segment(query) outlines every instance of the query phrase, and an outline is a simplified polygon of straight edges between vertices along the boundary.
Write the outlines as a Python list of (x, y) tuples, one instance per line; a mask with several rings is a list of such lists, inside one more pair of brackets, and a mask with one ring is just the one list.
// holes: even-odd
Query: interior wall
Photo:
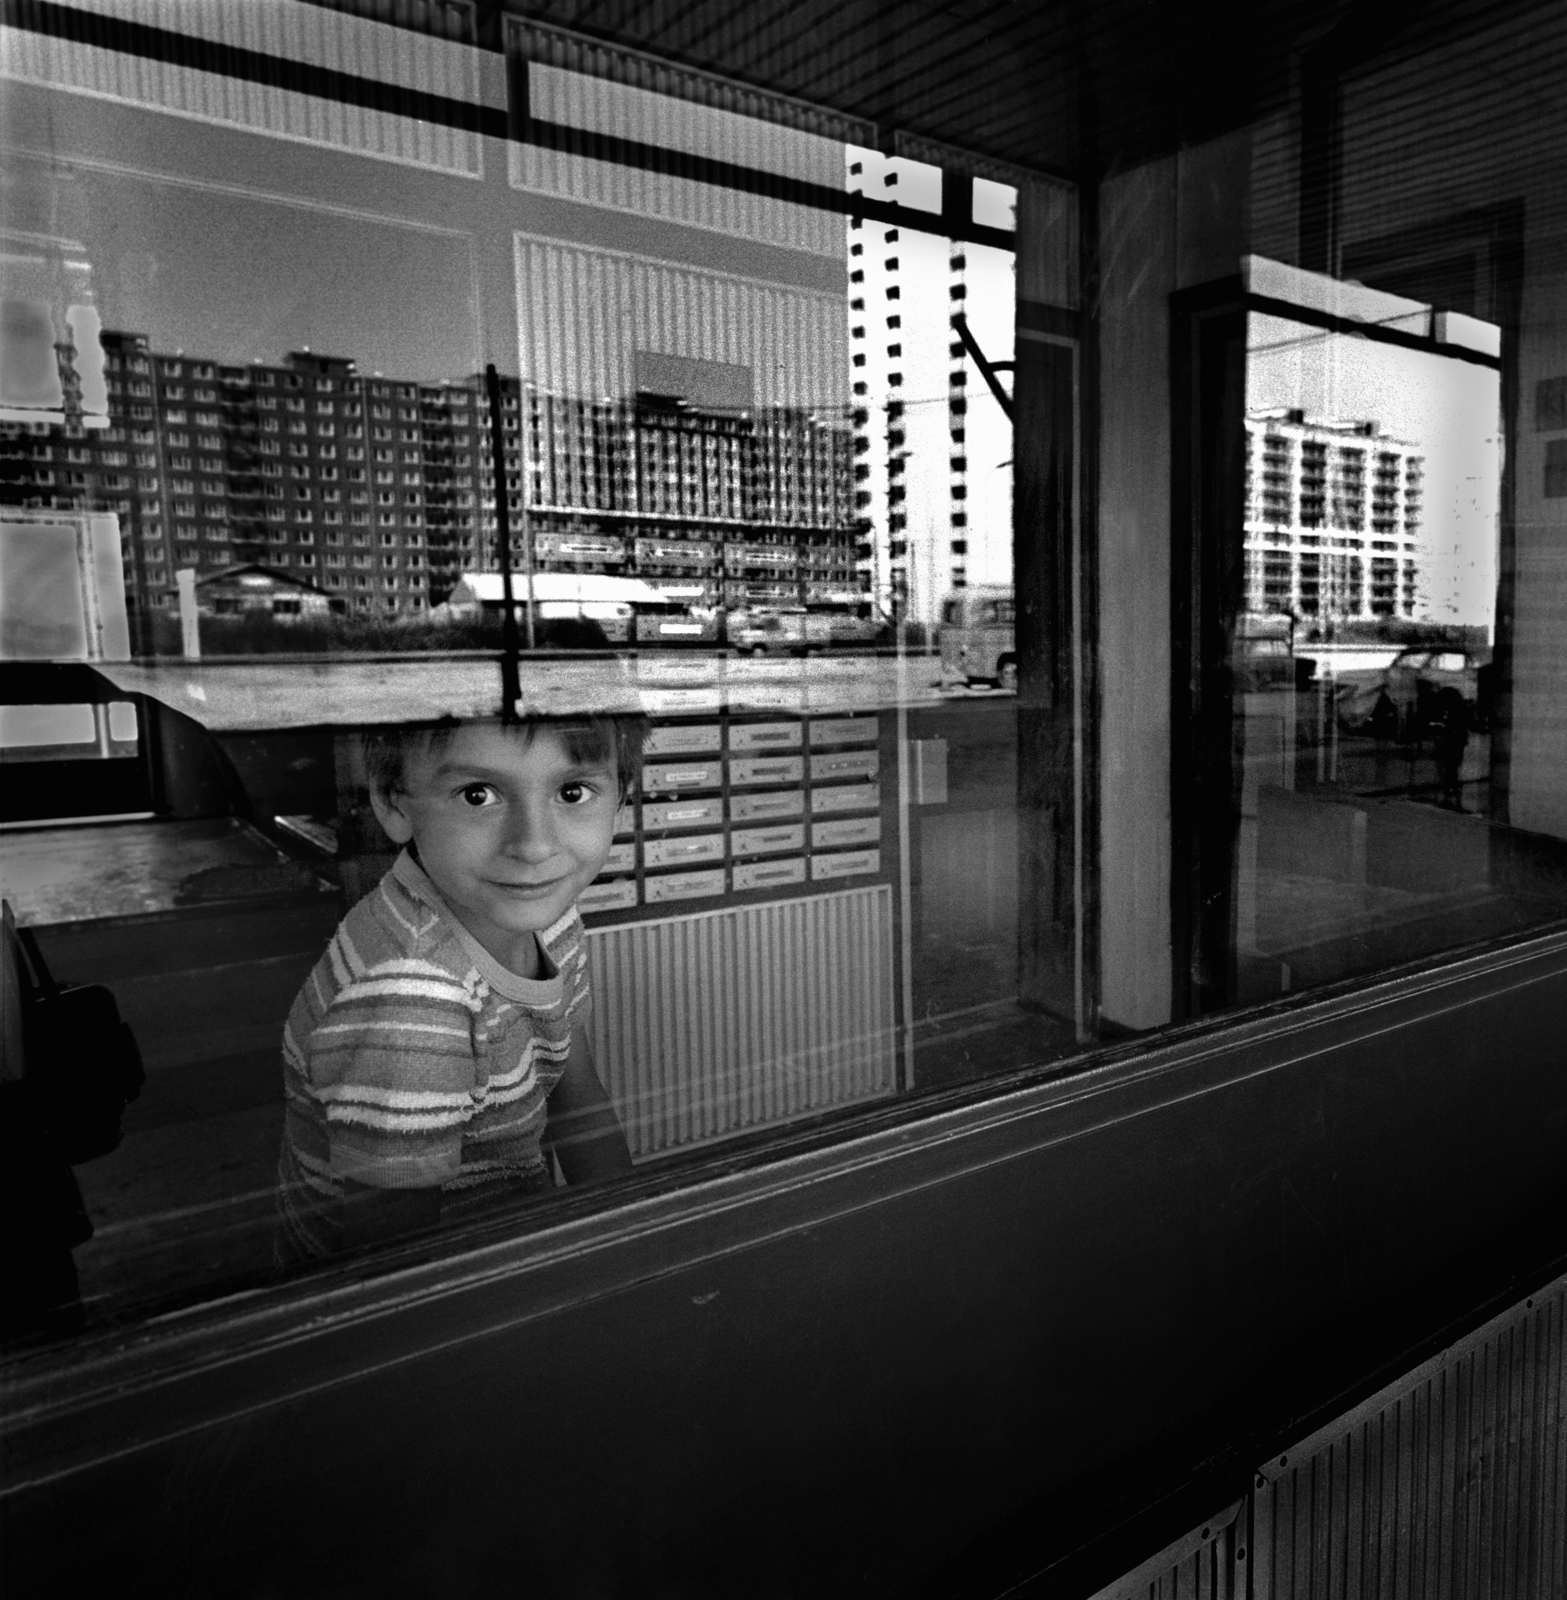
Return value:
[(1018, 189), (1016, 252), (1016, 338), (1012, 376), (1012, 570), (1019, 691), (1015, 720), (1017, 759), (1014, 920), (1016, 995), (1028, 1009), (1076, 1024), (1081, 1004), (1077, 939), (1080, 916), (1075, 852), (1081, 823), (1074, 751), (1074, 703), (1078, 690), (1076, 532), (1079, 516), (1074, 466), (1079, 429), (1077, 387), (1079, 360), (1077, 193), (1064, 186), (1033, 181)]
[[(1515, 484), (1517, 585), (1514, 637), (1514, 713), (1510, 821), (1517, 827), (1567, 839), (1567, 496), (1546, 497), (1546, 449), (1552, 440), (1567, 442), (1567, 428), (1543, 429), (1536, 424), (1536, 388), (1544, 379), (1567, 380), (1567, 270), (1562, 269), (1563, 240), (1527, 239), (1520, 350), (1520, 417)], [(1530, 261), (1549, 252), (1557, 258), (1556, 270), (1529, 274)]]
[(1016, 220), (1016, 250), (1017, 296), (1022, 300), (1065, 309), (1076, 309), (1079, 303), (1077, 274), (1079, 249), (1077, 189), (1071, 185), (1040, 180), (1018, 185)]
[(1099, 515), (1100, 767), (1100, 1012), (1105, 1021), (1134, 1029), (1156, 1026), (1171, 1016), (1169, 721), (1170, 691), (1170, 442), (1168, 302), (1175, 283), (1175, 160), (1168, 158), (1106, 180), (1099, 194), (1100, 289), (1098, 327), (1101, 390)]
[[(1504, 819), (1519, 828), (1567, 839), (1567, 498), (1545, 496), (1545, 461), (1550, 439), (1567, 440), (1567, 427), (1540, 428), (1536, 413), (1536, 386), (1543, 379), (1567, 377), (1567, 141), (1562, 132), (1559, 86), (1567, 72), (1567, 14), (1559, 7), (1545, 7), (1463, 41), (1351, 79), (1346, 88), (1339, 232), (1344, 247), (1511, 205), (1522, 209), (1523, 277), (1517, 348), (1518, 411), (1513, 460), (1516, 555), (1509, 805)], [(1481, 276), (1478, 315), (1495, 294)]]
[(1171, 505), (1170, 296), (1174, 291), (1235, 275), (1250, 233), (1251, 135), (1245, 130), (1108, 178), (1100, 188), (1098, 333), (1101, 369), (1099, 513), (1100, 747), (1100, 920), (1101, 1012), (1105, 1022), (1137, 1030), (1170, 1022), (1175, 1001), (1171, 960)]

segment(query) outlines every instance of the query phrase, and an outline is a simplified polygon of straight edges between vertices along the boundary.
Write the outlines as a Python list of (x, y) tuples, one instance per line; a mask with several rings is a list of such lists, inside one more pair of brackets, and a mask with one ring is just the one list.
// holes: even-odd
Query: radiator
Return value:
[(587, 945), (594, 998), (589, 1033), (597, 1062), (636, 1158), (890, 1094), (896, 1086), (894, 995), (895, 958), (891, 887), (880, 884), (792, 900), (725, 908), (592, 930)]
[(1253, 1495), (1253, 1595), (1259, 1600), (1370, 1596), (1562, 1600), (1567, 1591), (1567, 1284), (1558, 1282), (1291, 1451), (1259, 1467)]
[(1238, 1501), (1213, 1516), (1197, 1530), (1093, 1596), (1091, 1600), (1245, 1600), (1244, 1569), (1237, 1561), (1238, 1550), (1244, 1560), (1243, 1503)]
[(1315, 1434), (1256, 1467), (1248, 1497), (1094, 1596), (1098, 1600), (1385, 1600), (1567, 1600), (1567, 1278), (1506, 1312)]

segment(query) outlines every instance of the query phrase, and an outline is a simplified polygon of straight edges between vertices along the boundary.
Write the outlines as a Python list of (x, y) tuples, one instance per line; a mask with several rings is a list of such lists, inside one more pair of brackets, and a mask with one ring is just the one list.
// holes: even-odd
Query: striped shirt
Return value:
[(284, 1033), (285, 1125), (279, 1172), (280, 1254), (286, 1260), (326, 1254), (341, 1245), (344, 1180), (376, 1188), (441, 1188), (443, 1219), (499, 1194), (550, 1188), (551, 1178), (541, 1146), (548, 1096), (565, 1069), (573, 1027), (587, 1021), (589, 997), (582, 923), (574, 908), (539, 936), (545, 976), (528, 980), (501, 966), (452, 914), (422, 868), (404, 851), (378, 886), (348, 913), (293, 1004)]

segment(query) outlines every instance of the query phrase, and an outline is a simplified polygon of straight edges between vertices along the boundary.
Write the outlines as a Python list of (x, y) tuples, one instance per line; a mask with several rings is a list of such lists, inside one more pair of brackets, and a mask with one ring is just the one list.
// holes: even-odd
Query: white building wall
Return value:
[[(1016, 289), (1013, 252), (953, 242), (944, 235), (866, 221), (848, 228), (850, 355), (865, 357), (851, 375), (866, 388), (853, 401), (869, 418), (859, 431), (868, 447), (855, 458), (869, 470), (855, 487), (869, 497), (860, 512), (871, 520), (875, 593), (886, 610), (901, 592), (908, 622), (936, 623), (943, 600), (957, 583), (1011, 583), (1011, 426), (967, 355), (952, 355), (958, 337), (950, 320), (962, 308), (987, 359), (1005, 362), (1013, 358)], [(939, 215), (942, 173), (935, 166), (848, 147), (849, 189)], [(948, 408), (953, 392), (967, 396), (968, 411), (955, 419)], [(988, 183), (986, 198), (993, 208), (1013, 192)], [(963, 511), (967, 525), (952, 527), (953, 510)], [(965, 499), (953, 498), (955, 484), (968, 490)], [(962, 371), (966, 382), (954, 387), (951, 374)], [(955, 553), (954, 538), (968, 547)]]
[[(970, 361), (965, 438), (961, 451), (968, 463), (967, 581), (974, 585), (1007, 585), (1013, 582), (1013, 426)], [(965, 246), (968, 325), (982, 351), (991, 362), (1010, 362), (1015, 358), (1016, 296), (1015, 253), (972, 244)], [(1011, 390), (1009, 375), (1000, 374), (1003, 388)]]

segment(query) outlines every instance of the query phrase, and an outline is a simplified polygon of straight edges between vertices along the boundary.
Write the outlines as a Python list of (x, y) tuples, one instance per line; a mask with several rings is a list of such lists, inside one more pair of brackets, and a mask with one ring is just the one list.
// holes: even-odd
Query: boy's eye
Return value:
[(463, 786), (459, 791), (460, 798), (469, 806), (480, 807), (497, 803), (498, 797), (490, 785), (482, 783), (473, 783)]
[(562, 801), (569, 805), (578, 805), (583, 803), (591, 797), (592, 791), (589, 786), (581, 782), (574, 781), (563, 784), (560, 789), (559, 794)]

